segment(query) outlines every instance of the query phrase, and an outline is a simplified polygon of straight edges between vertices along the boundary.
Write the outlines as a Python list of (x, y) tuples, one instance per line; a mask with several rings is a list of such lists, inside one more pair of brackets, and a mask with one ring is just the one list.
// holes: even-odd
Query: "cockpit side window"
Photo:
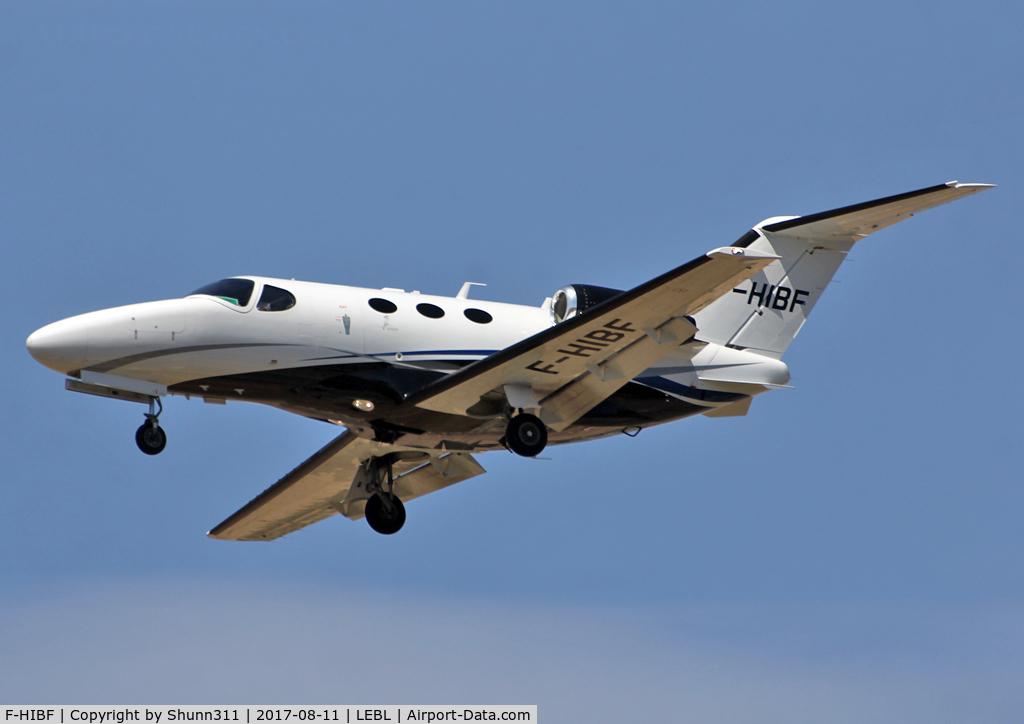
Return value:
[(265, 285), (257, 305), (259, 311), (282, 311), (293, 308), (296, 303), (295, 297), (289, 291), (270, 285)]
[(256, 284), (252, 280), (244, 279), (225, 279), (204, 286), (192, 292), (189, 296), (196, 295), (207, 295), (217, 297), (240, 307), (247, 307)]

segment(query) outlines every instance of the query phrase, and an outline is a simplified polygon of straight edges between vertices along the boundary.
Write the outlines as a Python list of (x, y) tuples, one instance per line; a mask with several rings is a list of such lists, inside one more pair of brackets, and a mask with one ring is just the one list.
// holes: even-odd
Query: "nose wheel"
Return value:
[(158, 418), (162, 410), (162, 404), (158, 398), (154, 397), (150, 401), (150, 412), (146, 414), (146, 421), (140, 426), (136, 432), (135, 438), (137, 445), (142, 452), (148, 455), (156, 455), (164, 450), (167, 441), (166, 432), (159, 426)]
[(521, 414), (511, 418), (506, 429), (505, 444), (512, 452), (525, 457), (535, 457), (543, 451), (547, 443), (547, 429), (543, 422), (533, 414)]

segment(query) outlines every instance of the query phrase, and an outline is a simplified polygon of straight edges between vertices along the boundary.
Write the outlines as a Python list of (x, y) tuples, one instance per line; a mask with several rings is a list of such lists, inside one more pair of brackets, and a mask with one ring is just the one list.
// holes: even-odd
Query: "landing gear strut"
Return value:
[(505, 441), (506, 446), (513, 452), (523, 457), (535, 457), (543, 451), (547, 443), (547, 429), (543, 422), (537, 417), (531, 414), (520, 414), (510, 419), (506, 430)]
[(158, 423), (159, 416), (162, 412), (162, 404), (158, 397), (151, 397), (150, 402), (150, 411), (146, 415), (146, 422), (138, 428), (135, 437), (137, 445), (142, 452), (148, 455), (156, 455), (164, 450), (167, 440), (165, 433)]
[[(372, 530), (384, 535), (390, 535), (398, 532), (405, 525), (406, 513), (403, 503), (393, 491), (394, 484), (393, 475), (393, 455), (386, 455), (372, 460), (369, 470), (370, 481), (367, 488), (374, 494), (367, 500), (365, 507), (365, 517)], [(383, 483), (386, 476), (386, 491)]]

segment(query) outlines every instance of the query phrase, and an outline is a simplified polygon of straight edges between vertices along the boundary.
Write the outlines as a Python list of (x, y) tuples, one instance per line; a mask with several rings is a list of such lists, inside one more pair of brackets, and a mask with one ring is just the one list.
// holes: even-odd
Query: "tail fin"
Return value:
[(775, 217), (762, 222), (732, 245), (775, 254), (781, 258), (695, 315), (700, 340), (746, 349), (778, 359), (787, 349), (855, 242), (876, 231), (908, 218), (916, 213), (992, 187), (986, 184), (962, 184), (954, 182), (804, 217)]

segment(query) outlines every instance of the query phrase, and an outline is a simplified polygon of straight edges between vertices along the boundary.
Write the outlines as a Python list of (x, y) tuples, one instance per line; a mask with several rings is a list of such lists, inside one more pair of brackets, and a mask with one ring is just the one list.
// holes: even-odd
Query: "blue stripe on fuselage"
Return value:
[(403, 351), (383, 352), (359, 354), (348, 354), (334, 355), (317, 358), (309, 358), (304, 361), (316, 361), (338, 359), (373, 358), (378, 359), (384, 357), (389, 357), (400, 354), (404, 357), (418, 356), (439, 355), (457, 356), (464, 357), (469, 356), (479, 358), (483, 358), (492, 354), (497, 350), (435, 350), (431, 351)]

